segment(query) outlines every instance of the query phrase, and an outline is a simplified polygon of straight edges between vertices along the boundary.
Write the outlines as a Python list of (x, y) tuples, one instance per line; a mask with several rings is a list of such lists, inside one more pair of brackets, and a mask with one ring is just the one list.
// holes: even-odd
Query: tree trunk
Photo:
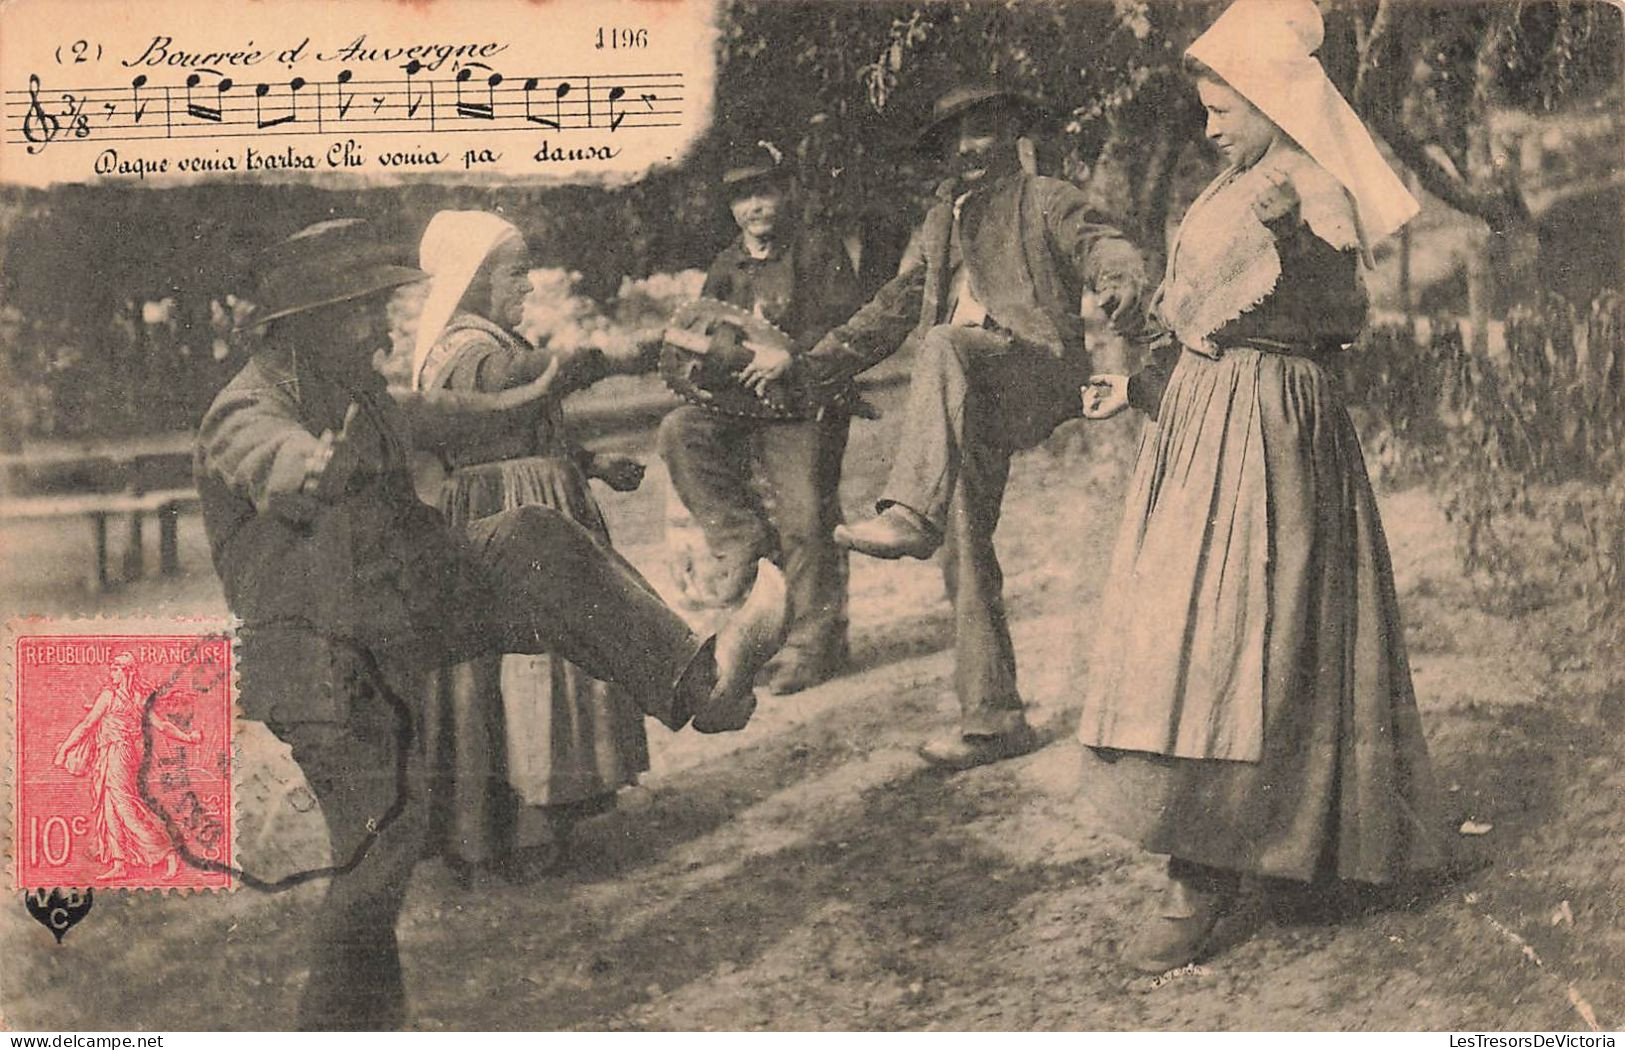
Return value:
[(1174, 176), (1186, 144), (1183, 136), (1169, 126), (1161, 130), (1159, 142), (1145, 173), (1142, 192), (1137, 203), (1137, 215), (1142, 247), (1150, 256), (1153, 252), (1156, 258), (1147, 260), (1159, 264), (1166, 252), (1167, 240), (1166, 234)]
[[(1486, 194), (1506, 183), (1498, 174), (1493, 153), (1489, 123), (1500, 56), (1511, 27), (1509, 16), (1504, 12), (1497, 15), (1477, 52), (1474, 65), (1474, 87), (1471, 113), (1467, 115), (1466, 180), (1475, 193)], [(1496, 276), (1491, 261), (1496, 247), (1495, 238), (1506, 235), (1514, 217), (1503, 214), (1485, 216), (1487, 232), (1482, 240), (1475, 240), (1466, 268), (1469, 318), (1472, 329), (1472, 353), (1481, 358), (1488, 353), (1490, 316), (1496, 296)]]

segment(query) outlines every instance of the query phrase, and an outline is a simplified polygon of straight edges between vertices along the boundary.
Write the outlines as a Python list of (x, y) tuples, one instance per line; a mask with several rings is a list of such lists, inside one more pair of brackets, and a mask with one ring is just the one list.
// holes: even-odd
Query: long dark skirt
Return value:
[[(423, 740), (430, 770), (430, 839), (439, 852), (470, 863), (484, 862), (545, 838), (552, 813), (569, 819), (613, 805), (613, 795), (650, 767), (642, 712), (621, 687), (595, 679), (577, 666), (556, 657), (512, 654), (477, 659), (434, 673), (428, 685)], [(549, 506), (573, 518), (608, 548), (609, 536), (600, 511), (578, 468), (565, 456), (539, 456), (459, 469), (446, 480), (442, 493), (442, 509), (454, 526), (524, 504)]]
[(1176, 367), (1162, 402), (1160, 421), (1147, 427), (1099, 613), (1088, 626), (1095, 636), (1079, 736), (1085, 748), (1083, 790), (1091, 805), (1152, 851), (1231, 870), (1301, 880), (1328, 876), (1382, 883), (1442, 861), (1430, 768), (1404, 649), (1389, 553), (1358, 442), (1332, 377), (1310, 358), (1235, 348), (1216, 360), (1187, 351)]

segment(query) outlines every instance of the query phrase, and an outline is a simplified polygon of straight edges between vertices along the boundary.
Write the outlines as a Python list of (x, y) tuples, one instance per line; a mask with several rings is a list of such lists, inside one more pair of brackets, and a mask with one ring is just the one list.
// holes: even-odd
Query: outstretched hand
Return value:
[(1090, 377), (1089, 384), (1081, 389), (1082, 413), (1085, 418), (1093, 420), (1107, 420), (1118, 414), (1128, 407), (1128, 376), (1116, 374), (1095, 374)]
[(636, 351), (636, 357), (632, 364), (640, 366), (629, 369), (633, 372), (642, 370), (641, 363), (647, 362), (652, 368), (657, 361), (665, 340), (666, 325), (661, 324), (639, 328), (632, 334), (632, 341)]

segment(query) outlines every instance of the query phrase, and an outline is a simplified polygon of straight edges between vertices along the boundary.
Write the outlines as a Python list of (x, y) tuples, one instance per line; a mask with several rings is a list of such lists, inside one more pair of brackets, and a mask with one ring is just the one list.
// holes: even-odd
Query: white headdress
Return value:
[(1391, 234), (1418, 212), (1419, 204), (1380, 153), (1367, 128), (1327, 76), (1314, 53), (1322, 43), (1325, 26), (1313, 0), (1236, 0), (1185, 53), (1209, 68), (1295, 140), (1309, 156), (1347, 189), (1354, 201), (1363, 243), (1367, 248)]
[(420, 268), (429, 274), (432, 282), (418, 322), (412, 368), (412, 386), (420, 389), (423, 365), (483, 263), (499, 245), (511, 239), (522, 239), (520, 231), (505, 219), (487, 212), (447, 210), (437, 213), (428, 224), (420, 244)]

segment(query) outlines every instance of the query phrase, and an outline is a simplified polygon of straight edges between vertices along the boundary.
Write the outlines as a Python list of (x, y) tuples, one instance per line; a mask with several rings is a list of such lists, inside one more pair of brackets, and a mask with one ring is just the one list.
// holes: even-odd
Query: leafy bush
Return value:
[(1619, 614), (1625, 609), (1625, 336), (1625, 299), (1608, 293), (1583, 311), (1552, 295), (1510, 309), (1500, 334), (1482, 354), (1467, 350), (1458, 324), (1436, 318), (1420, 340), (1400, 325), (1373, 328), (1351, 362), (1350, 379), (1366, 416), (1366, 435), (1385, 471), (1419, 475), (1440, 493), (1447, 516), (1457, 527), (1463, 564), (1493, 600), (1519, 608), (1570, 596), (1584, 601), (1593, 625), (1610, 641), (1620, 640)]

